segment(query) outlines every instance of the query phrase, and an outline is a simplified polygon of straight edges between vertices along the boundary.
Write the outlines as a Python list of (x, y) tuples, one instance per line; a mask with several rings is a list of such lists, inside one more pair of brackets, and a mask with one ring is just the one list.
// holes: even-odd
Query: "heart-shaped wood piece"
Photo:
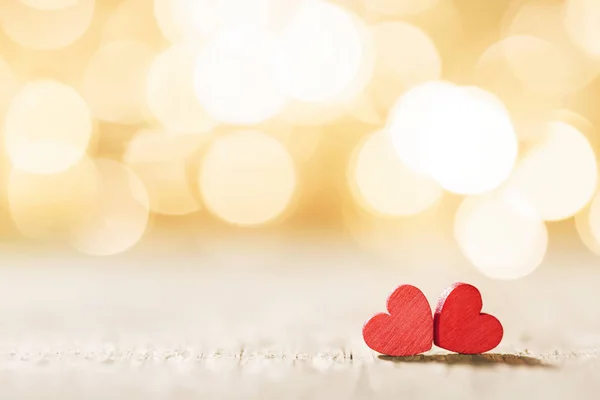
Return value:
[(381, 313), (372, 317), (363, 327), (363, 336), (366, 343), (371, 349), (388, 356), (411, 356), (431, 350), (433, 338), (433, 319), (429, 303), (421, 291), (416, 287), (409, 285), (401, 285), (390, 295), (387, 301), (387, 309), (389, 314)]
[(503, 335), (503, 328), (498, 319), (491, 315), (481, 313), (483, 303), (479, 290), (471, 285), (463, 283), (455, 283), (442, 294), (438, 302), (434, 317), (434, 342), (436, 346), (455, 352), (463, 354), (477, 354), (489, 351), (496, 347), (501, 342)]

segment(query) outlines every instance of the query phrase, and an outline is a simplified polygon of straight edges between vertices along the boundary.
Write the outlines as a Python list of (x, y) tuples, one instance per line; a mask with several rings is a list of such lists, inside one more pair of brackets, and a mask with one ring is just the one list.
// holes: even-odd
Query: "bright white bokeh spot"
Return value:
[(390, 137), (384, 130), (371, 135), (361, 143), (355, 159), (350, 166), (349, 172), (350, 185), (355, 188), (354, 193), (358, 198), (360, 205), (376, 215), (381, 214), (389, 216), (404, 216), (417, 214), (427, 209), (442, 197), (443, 191), (439, 184), (429, 177), (417, 174), (403, 164), (394, 150)]
[(324, 1), (315, 0), (303, 3), (296, 11), (283, 33), (277, 66), (277, 79), (280, 86), (291, 97), (302, 101), (320, 103), (340, 101), (353, 94), (355, 84), (363, 78), (364, 59), (366, 51), (366, 44), (358, 21), (350, 14), (341, 8)]
[(395, 148), (403, 162), (412, 169), (423, 174), (428, 174), (441, 184), (444, 189), (457, 194), (480, 194), (498, 187), (509, 175), (515, 163), (518, 152), (518, 141), (508, 113), (500, 101), (490, 93), (474, 87), (459, 87), (446, 82), (429, 82), (415, 87), (404, 94), (391, 111), (388, 128), (393, 140)]
[[(65, 47), (73, 43), (83, 35), (91, 25), (95, 9), (95, 0), (26, 0), (0, 1), (0, 21), (2, 25), (2, 30), (13, 40), (22, 46), (36, 49), (51, 50)], [(42, 9), (44, 5), (49, 8), (54, 5), (55, 9)], [(70, 7), (67, 3), (73, 3)], [(64, 6), (59, 8), (60, 4)]]
[(155, 56), (154, 51), (146, 44), (130, 40), (123, 40), (108, 43), (98, 49), (91, 59), (86, 69), (83, 81), (83, 94), (96, 118), (108, 122), (130, 124), (142, 123), (146, 118), (146, 104), (145, 100), (146, 78), (147, 71)]
[(442, 61), (435, 45), (430, 37), (423, 31), (417, 27), (403, 22), (384, 22), (371, 27), (370, 31), (375, 48), (376, 58), (373, 80), (372, 91), (378, 106), (387, 111), (389, 108), (406, 89), (424, 82), (440, 79), (442, 70)]
[(5, 141), (8, 155), (13, 165), (24, 171), (41, 174), (53, 174), (64, 170), (77, 163), (85, 153), (88, 147), (92, 133), (92, 121), (91, 114), (85, 102), (73, 87), (55, 81), (47, 80), (41, 80), (29, 83), (22, 88), (14, 98), (7, 112), (5, 123)]
[(270, 119), (284, 107), (286, 99), (283, 92), (275, 85), (274, 77), (275, 71), (275, 39), (267, 33), (252, 29), (242, 28), (227, 31), (208, 43), (200, 50), (195, 69), (194, 88), (200, 103), (214, 118), (224, 123), (244, 125), (255, 124)]
[(209, 131), (217, 125), (217, 121), (207, 113), (200, 103), (194, 91), (195, 57), (195, 51), (190, 47), (183, 45), (174, 45), (157, 56), (148, 71), (146, 95), (148, 106), (156, 118), (169, 130), (175, 133), (204, 133)]
[(291, 156), (279, 141), (263, 133), (252, 131), (240, 131), (216, 139), (204, 156), (199, 177), (199, 185), (204, 203), (211, 212), (223, 220), (231, 224), (247, 226), (264, 224), (280, 216), (290, 204), (297, 185), (296, 170)]
[(514, 206), (512, 201), (500, 192), (481, 196), (469, 197), (464, 200), (456, 214), (454, 230), (455, 236), (461, 250), (470, 262), (483, 274), (493, 279), (509, 280), (522, 278), (533, 272), (543, 261), (548, 245), (548, 234), (547, 229), (543, 221), (526, 213), (521, 213), (518, 207)]
[(546, 136), (544, 140), (531, 149), (518, 163), (513, 174), (506, 184), (507, 188), (520, 196), (525, 202), (535, 209), (542, 219), (549, 221), (554, 221), (569, 218), (581, 210), (590, 201), (596, 190), (597, 184), (597, 167), (595, 155), (589, 143), (581, 132), (569, 125), (561, 122), (552, 122), (547, 125)]
[(107, 159), (96, 159), (95, 164), (98, 174), (98, 192), (84, 219), (71, 230), (70, 242), (73, 247), (84, 254), (99, 256), (106, 256), (121, 253), (134, 246), (142, 237), (147, 227), (149, 216), (149, 200), (147, 192), (142, 182), (131, 169), (116, 161)]

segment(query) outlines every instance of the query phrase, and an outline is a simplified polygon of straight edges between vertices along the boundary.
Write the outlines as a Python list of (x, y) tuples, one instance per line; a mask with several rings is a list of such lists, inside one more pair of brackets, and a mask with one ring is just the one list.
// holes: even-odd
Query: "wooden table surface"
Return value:
[[(597, 399), (600, 392), (600, 262), (585, 254), (557, 254), (526, 279), (508, 282), (488, 280), (462, 260), (437, 251), (419, 263), (386, 261), (349, 246), (299, 246), (276, 252), (241, 250), (235, 247), (215, 252), (135, 252), (112, 258), (93, 259), (68, 253), (5, 251), (0, 272), (0, 371), (0, 399), (253, 399), (371, 399), (375, 398), (516, 399)], [(380, 357), (365, 346), (361, 336), (362, 325), (372, 314), (383, 311), (386, 296), (400, 283), (410, 283), (420, 287), (433, 305), (444, 287), (458, 280), (478, 285), (483, 295), (484, 310), (499, 317), (506, 331), (503, 342), (491, 355), (459, 356), (434, 347), (427, 355), (400, 359)]]

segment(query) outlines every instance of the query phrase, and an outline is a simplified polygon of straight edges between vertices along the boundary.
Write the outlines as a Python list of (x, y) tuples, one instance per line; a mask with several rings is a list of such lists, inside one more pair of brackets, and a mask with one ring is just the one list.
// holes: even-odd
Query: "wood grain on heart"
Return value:
[(455, 283), (446, 290), (439, 299), (434, 318), (434, 342), (436, 346), (455, 352), (463, 354), (478, 354), (492, 350), (501, 342), (503, 334), (503, 328), (498, 319), (491, 315), (481, 313), (483, 303), (479, 290), (471, 285), (463, 283)]
[(433, 338), (433, 319), (429, 303), (421, 291), (416, 287), (409, 285), (401, 285), (390, 295), (387, 301), (387, 310), (389, 314), (383, 313), (378, 314), (371, 318), (363, 327), (363, 336), (366, 343), (370, 348), (380, 353), (390, 356), (405, 356), (414, 355), (431, 350)]

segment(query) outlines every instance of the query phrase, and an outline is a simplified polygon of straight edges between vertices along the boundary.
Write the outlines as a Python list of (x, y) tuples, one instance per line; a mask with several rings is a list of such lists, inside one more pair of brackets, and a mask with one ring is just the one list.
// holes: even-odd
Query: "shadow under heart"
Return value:
[(521, 355), (493, 353), (488, 353), (484, 354), (469, 355), (457, 354), (438, 354), (428, 355), (424, 354), (412, 356), (396, 357), (380, 355), (378, 359), (398, 363), (437, 363), (451, 365), (468, 365), (480, 367), (488, 367), (496, 365), (503, 365), (529, 367), (550, 368), (554, 368), (557, 366), (545, 362), (538, 358)]

